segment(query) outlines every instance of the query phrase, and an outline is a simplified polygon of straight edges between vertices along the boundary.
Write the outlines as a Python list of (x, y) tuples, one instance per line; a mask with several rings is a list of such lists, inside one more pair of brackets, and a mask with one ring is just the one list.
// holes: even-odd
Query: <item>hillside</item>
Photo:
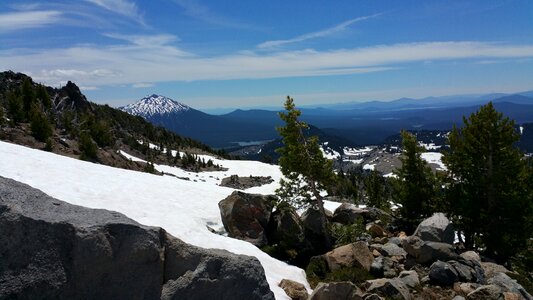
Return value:
[[(32, 81), (32, 79), (24, 74), (9, 71), (0, 73), (0, 140), (4, 140), (38, 149), (44, 149), (55, 153), (127, 169), (153, 171), (150, 165), (131, 161), (117, 154), (118, 149), (127, 150), (152, 162), (168, 161), (166, 156), (158, 154), (150, 149), (150, 144), (160, 147), (169, 147), (189, 153), (209, 153), (214, 155), (223, 156), (223, 152), (213, 150), (208, 146), (193, 139), (182, 137), (163, 128), (152, 124), (142, 119), (105, 105), (99, 105), (88, 101), (75, 84), (69, 81), (66, 85), (60, 88), (45, 87)], [(201, 169), (196, 162), (186, 162), (173, 158), (172, 162), (176, 165)]]

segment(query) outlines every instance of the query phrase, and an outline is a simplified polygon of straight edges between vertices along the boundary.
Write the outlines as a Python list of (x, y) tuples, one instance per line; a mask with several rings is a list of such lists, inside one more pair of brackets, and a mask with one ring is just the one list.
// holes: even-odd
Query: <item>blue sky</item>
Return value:
[(69, 80), (76, 82), (91, 101), (118, 106), (133, 102), (148, 94), (156, 93), (165, 95), (194, 107), (205, 109), (233, 107), (280, 106), (286, 95), (292, 95), (298, 105), (307, 105), (353, 101), (390, 100), (398, 98), (533, 90), (533, 0), (477, 1), (313, 1), (283, 1), (131, 0), (25, 1), (0, 2), (0, 69), (24, 72), (49, 85), (59, 86)]

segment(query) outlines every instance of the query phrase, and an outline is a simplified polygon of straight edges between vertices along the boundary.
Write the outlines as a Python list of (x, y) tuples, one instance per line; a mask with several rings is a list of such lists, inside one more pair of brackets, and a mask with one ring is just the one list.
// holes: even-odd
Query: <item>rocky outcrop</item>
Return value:
[(447, 217), (442, 213), (436, 213), (430, 217), (422, 221), (417, 228), (414, 235), (420, 237), (422, 241), (439, 242), (444, 243), (453, 244), (454, 240), (454, 229), (451, 223)]
[(259, 247), (265, 246), (268, 242), (266, 233), (272, 210), (272, 206), (275, 200), (275, 196), (267, 196), (256, 194), (249, 194), (235, 190), (230, 196), (219, 202), (219, 207), (223, 224), (229, 236), (235, 238), (247, 241)]
[(262, 267), (257, 259), (220, 250), (207, 250), (189, 245), (169, 235), (161, 228), (143, 226), (119, 213), (104, 210), (90, 209), (62, 202), (26, 185), (0, 177), (0, 284), (0, 298), (37, 299), (202, 299), (273, 299)]
[(221, 180), (220, 186), (223, 186), (241, 190), (243, 190), (258, 186), (260, 186), (272, 183), (274, 180), (270, 176), (264, 177), (266, 176), (248, 176), (240, 177), (237, 175), (232, 175)]

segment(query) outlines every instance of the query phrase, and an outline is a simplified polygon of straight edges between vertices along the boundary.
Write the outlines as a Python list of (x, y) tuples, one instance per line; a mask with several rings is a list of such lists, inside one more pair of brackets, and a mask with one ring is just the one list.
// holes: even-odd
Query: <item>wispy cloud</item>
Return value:
[(395, 68), (411, 68), (415, 64), (422, 64), (426, 61), (447, 61), (468, 60), (477, 61), (487, 59), (512, 59), (533, 58), (533, 45), (520, 45), (480, 42), (447, 42), (394, 44), (350, 49), (324, 51), (306, 50), (260, 54), (247, 52), (214, 57), (184, 56), (183, 51), (175, 46), (165, 44), (152, 47), (145, 47), (131, 42), (125, 45), (101, 46), (83, 46), (61, 49), (26, 50), (32, 52), (12, 51), (0, 51), (0, 69), (9, 69), (29, 72), (40, 81), (53, 84), (67, 80), (75, 80), (82, 85), (91, 86), (114, 84), (133, 84), (147, 82), (246, 79), (338, 75), (374, 72), (381, 72)]
[(351, 25), (355, 23), (374, 18), (379, 16), (384, 13), (379, 13), (371, 15), (355, 18), (341, 23), (335, 26), (318, 31), (313, 32), (304, 34), (290, 39), (281, 40), (277, 40), (267, 41), (260, 44), (257, 47), (261, 49), (273, 48), (288, 44), (296, 43), (312, 39), (320, 38), (330, 36), (337, 33), (341, 32), (347, 29)]
[(131, 85), (132, 88), (149, 88), (154, 86), (154, 84), (152, 83), (136, 83)]
[(199, 0), (175, 0), (173, 1), (184, 9), (185, 14), (191, 17), (202, 21), (206, 23), (225, 27), (229, 28), (248, 29), (257, 29), (257, 27), (249, 24), (232, 19), (214, 12), (207, 6), (199, 2)]
[(145, 26), (144, 18), (140, 12), (137, 4), (131, 1), (127, 0), (85, 0), (86, 2), (90, 2), (114, 13), (128, 17), (135, 20), (141, 24)]
[(13, 12), (0, 14), (0, 32), (6, 32), (32, 28), (37, 28), (51, 25), (59, 22), (63, 13), (53, 10), (42, 10), (40, 11), (27, 11)]

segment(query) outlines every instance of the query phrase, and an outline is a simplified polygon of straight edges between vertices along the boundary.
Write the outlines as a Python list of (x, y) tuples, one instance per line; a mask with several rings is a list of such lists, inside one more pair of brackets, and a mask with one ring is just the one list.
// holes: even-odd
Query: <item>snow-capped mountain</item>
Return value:
[(190, 110), (191, 108), (186, 105), (161, 95), (152, 94), (143, 98), (139, 101), (119, 108), (128, 113), (133, 115), (140, 116), (147, 119), (155, 115), (163, 115), (168, 114), (185, 112)]
[(246, 120), (244, 121), (227, 119), (221, 116), (211, 115), (195, 109), (166, 97), (154, 94), (146, 97), (135, 103), (119, 108), (119, 109), (133, 115), (140, 116), (153, 124), (161, 126), (180, 135), (198, 140), (213, 147), (224, 147), (237, 146), (236, 142), (247, 141), (269, 140), (278, 136), (274, 126), (269, 126), (257, 124), (253, 121)]

